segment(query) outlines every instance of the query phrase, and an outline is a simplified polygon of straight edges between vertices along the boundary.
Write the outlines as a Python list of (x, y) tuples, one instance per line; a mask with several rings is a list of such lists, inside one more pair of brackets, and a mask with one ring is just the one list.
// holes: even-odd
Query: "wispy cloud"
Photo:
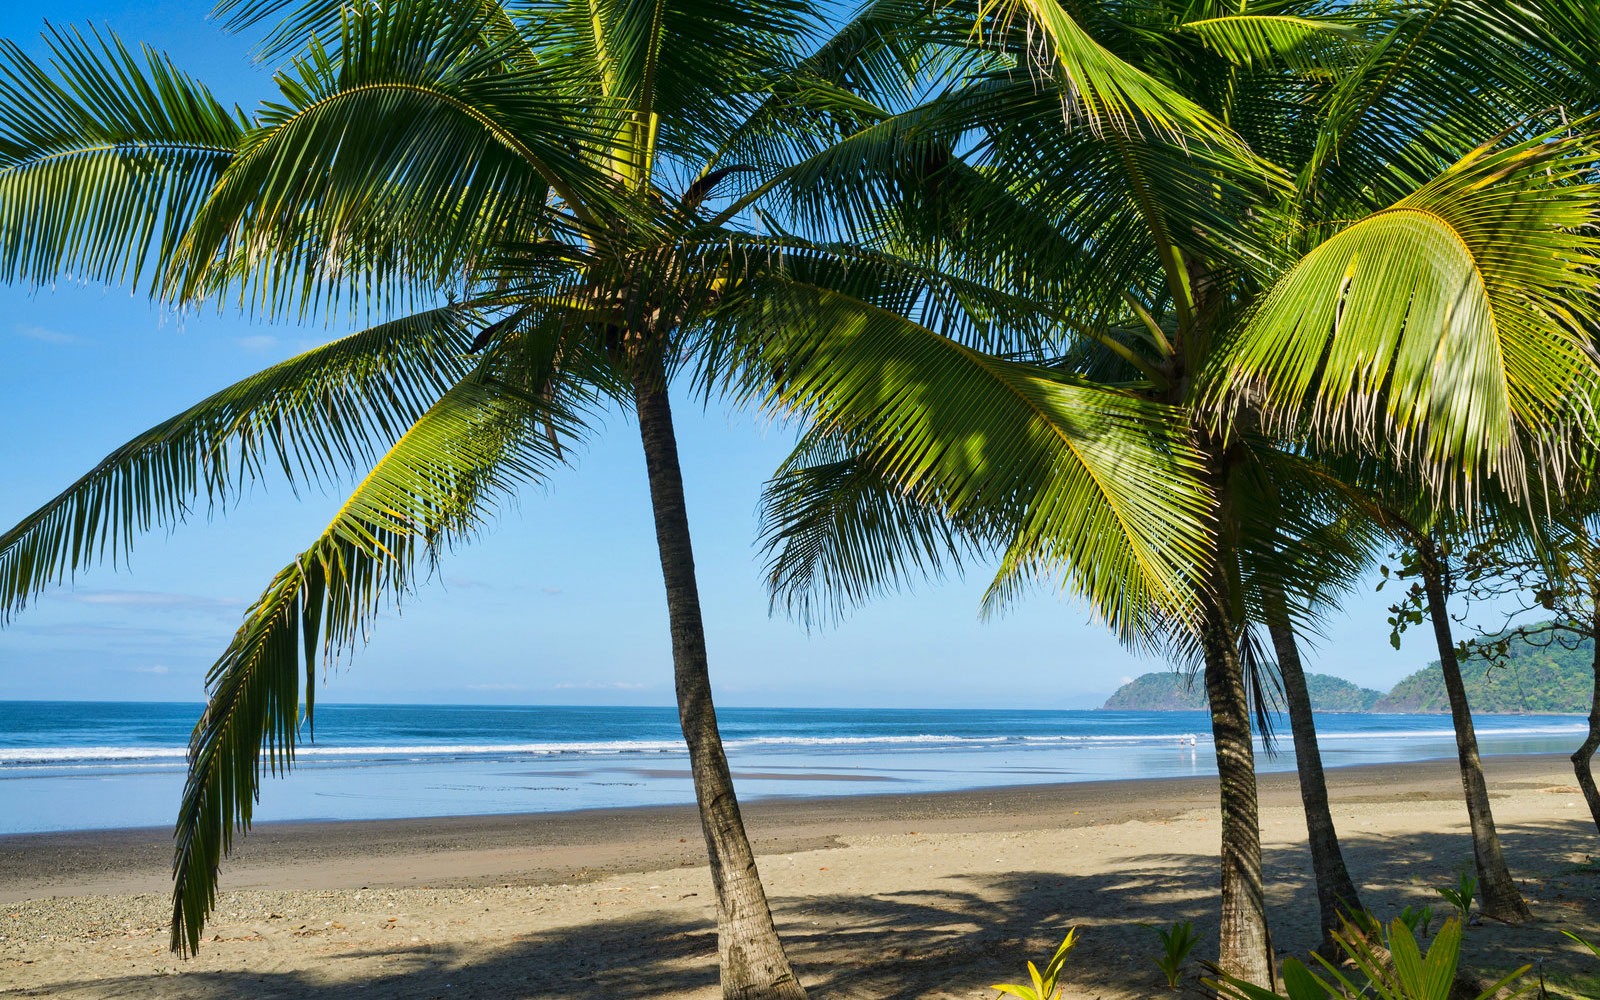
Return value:
[(136, 672), (158, 675), (165, 675), (170, 672), (168, 666), (157, 664), (158, 665), (140, 666), (131, 668)]
[(644, 690), (648, 685), (638, 683), (617, 681), (607, 682), (590, 681), (578, 683), (565, 682), (556, 684), (554, 689), (561, 690)]
[(558, 595), (562, 593), (562, 588), (550, 586), (541, 587), (543, 593), (551, 595)]
[(74, 602), (93, 605), (153, 609), (192, 610), (241, 607), (243, 602), (237, 599), (179, 593), (148, 591), (120, 590), (84, 590), (71, 592), (63, 596)]
[(260, 334), (237, 338), (237, 344), (244, 349), (253, 353), (264, 353), (272, 350), (278, 346), (278, 338), (272, 335)]
[(13, 326), (13, 331), (16, 335), (44, 343), (65, 345), (79, 342), (80, 338), (75, 335), (35, 325), (23, 324), (17, 324)]
[(504, 683), (485, 683), (481, 684), (470, 684), (466, 686), (468, 690), (483, 691), (522, 691), (528, 689), (527, 685), (522, 684)]

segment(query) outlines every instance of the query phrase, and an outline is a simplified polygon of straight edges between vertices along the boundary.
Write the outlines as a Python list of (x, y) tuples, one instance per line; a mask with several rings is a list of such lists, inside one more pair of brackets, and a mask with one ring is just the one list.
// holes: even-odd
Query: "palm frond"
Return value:
[(1245, 67), (1280, 64), (1302, 72), (1334, 69), (1347, 63), (1357, 55), (1360, 40), (1355, 26), (1342, 19), (1318, 18), (1281, 14), (1255, 14), (1248, 13), (1206, 18), (1185, 22), (1180, 29), (1198, 36), (1206, 46), (1234, 64)]
[(122, 445), (66, 490), (0, 536), (0, 624), (49, 584), (68, 581), (97, 560), (123, 558), (138, 533), (183, 520), (197, 500), (220, 505), (275, 466), (293, 483), (330, 479), (373, 459), (466, 371), (463, 355), (472, 337), (465, 310), (444, 308), (375, 326), (286, 360), (221, 391)]
[(49, 67), (38, 64), (12, 42), (0, 40), (0, 280), (47, 284), (63, 277), (140, 285), (148, 275), (153, 284), (169, 261), (183, 233), (238, 150), (248, 124), (240, 113), (227, 111), (204, 86), (174, 67), (165, 57), (147, 48), (139, 59), (114, 35), (53, 29), (45, 36), (51, 55)]
[(1167, 407), (974, 351), (902, 317), (841, 294), (798, 282), (773, 283), (757, 298), (767, 313), (750, 321), (768, 331), (772, 383), (766, 402), (780, 411), (805, 418), (822, 433), (842, 441), (912, 502), (937, 506), (956, 525), (982, 514), (1008, 525), (999, 571), (987, 603), (997, 608), (1030, 583), (1058, 574), (1128, 641), (1144, 641), (1157, 618), (1186, 612), (1194, 575), (1206, 549), (1210, 498), (1192, 473), (1197, 461), (1183, 441), (1173, 439), (1174, 415)]
[(781, 608), (807, 626), (841, 620), (845, 614), (873, 597), (913, 586), (920, 579), (940, 579), (948, 570), (960, 574), (965, 561), (994, 551), (1000, 534), (993, 526), (953, 525), (939, 504), (918, 503), (880, 474), (865, 456), (849, 454), (840, 442), (814, 433), (802, 441), (769, 481), (762, 495), (760, 533), (772, 608)]
[(1324, 444), (1395, 449), (1442, 488), (1456, 488), (1497, 473), (1521, 482), (1521, 439), (1550, 429), (1571, 435), (1567, 397), (1590, 394), (1597, 373), (1580, 316), (1587, 314), (1599, 241), (1586, 232), (1600, 211), (1600, 189), (1589, 182), (1597, 156), (1587, 138), (1542, 138), (1501, 148), (1482, 147), (1405, 199), (1342, 228), (1306, 255), (1270, 289), (1208, 373), (1213, 397), (1230, 396), (1266, 408), (1275, 428), (1292, 433), (1302, 418)]
[(299, 735), (303, 672), (305, 723), (310, 727), (318, 646), (327, 657), (362, 644), (378, 609), (398, 599), (413, 585), (418, 560), (473, 535), (486, 513), (519, 483), (539, 480), (557, 460), (558, 448), (542, 424), (554, 419), (564, 435), (573, 430), (559, 410), (530, 407), (528, 396), (489, 379), (481, 368), (453, 386), (411, 426), (355, 490), (319, 538), (279, 573), (250, 610), (230, 645), (208, 673), (209, 703), (190, 741), (188, 776), (175, 832), (172, 949), (188, 954), (198, 950), (205, 918), (214, 904), (219, 866), (237, 831), (247, 831), (262, 776), (290, 768)]
[(1060, 0), (988, 0), (983, 5), (986, 15), (978, 32), (992, 32), (1001, 43), (1008, 36), (1021, 35), (1021, 57), (1056, 88), (1069, 125), (1079, 121), (1097, 135), (1107, 130), (1131, 134), (1150, 132), (1161, 139), (1183, 145), (1191, 141), (1237, 150), (1244, 145), (1231, 129), (1181, 91), (1112, 53), (1089, 32)]
[[(600, 232), (592, 209), (617, 197), (611, 178), (587, 159), (614, 131), (623, 109), (595, 103), (582, 118), (571, 114), (569, 69), (560, 65), (508, 66), (473, 23), (424, 0), (401, 0), (393, 5), (366, 6), (345, 18), (337, 51), (317, 46), (277, 78), (283, 100), (266, 106), (182, 244), (182, 272), (174, 293), (186, 298), (215, 296), (231, 286), (270, 311), (315, 308), (319, 303), (364, 289), (382, 307), (385, 292), (423, 294), (457, 283), (473, 254), (502, 241), (549, 238), (560, 227)], [(562, 202), (565, 216), (546, 203), (551, 192)]]

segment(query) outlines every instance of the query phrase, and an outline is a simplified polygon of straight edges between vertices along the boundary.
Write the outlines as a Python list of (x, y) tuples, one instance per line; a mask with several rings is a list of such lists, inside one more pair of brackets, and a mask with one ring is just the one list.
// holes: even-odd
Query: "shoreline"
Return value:
[[(263, 824), (224, 866), (217, 903), (198, 956), (180, 960), (168, 951), (170, 838), (164, 829), (11, 835), (0, 841), (0, 992), (78, 1000), (152, 996), (172, 1000), (260, 997), (312, 1000), (333, 996), (665, 1000), (718, 1000), (715, 900), (694, 808), (669, 806), (435, 819)], [(991, 983), (1017, 981), (1075, 925), (1083, 932), (1065, 975), (1066, 996), (1079, 1000), (1202, 999), (1199, 959), (1215, 956), (1219, 831), (1216, 777), (1183, 777), (751, 802), (743, 809), (775, 920), (801, 981), (818, 996), (991, 1000)], [(1600, 941), (1600, 842), (1563, 754), (1489, 756), (1484, 762), (1502, 844), (1536, 920), (1514, 928), (1486, 920), (1467, 929), (1462, 968), (1497, 975), (1537, 961), (1556, 1000), (1596, 997), (1600, 962), (1558, 932), (1564, 928)], [(1451, 758), (1416, 763), (1359, 765), (1329, 771), (1330, 805), (1364, 905), (1386, 920), (1408, 906), (1447, 914), (1433, 887), (1451, 884), (1473, 856), (1457, 763)], [(1267, 903), (1278, 957), (1302, 956), (1317, 943), (1317, 904), (1295, 774), (1261, 774), (1261, 835)], [(1159, 948), (1150, 927), (1191, 919), (1203, 937), (1180, 994), (1170, 994), (1151, 960)]]
[[(697, 811), (693, 805), (656, 805), (397, 819), (272, 821), (254, 825), (223, 864), (221, 890), (335, 888), (340, 889), (565, 884), (620, 874), (703, 865), (704, 856)], [(757, 855), (798, 853), (839, 846), (842, 837), (903, 832), (976, 833), (1075, 828), (1133, 821), (1162, 822), (1189, 811), (1217, 807), (1218, 783), (1215, 775), (1043, 783), (925, 792), (874, 791), (842, 796), (769, 797), (740, 804)], [(170, 887), (171, 830), (165, 826), (0, 834), (0, 904), (57, 895), (84, 896), (166, 892)], [(1410, 762), (1347, 765), (1326, 770), (1330, 796), (1335, 804), (1434, 798), (1439, 787), (1460, 792), (1457, 760), (1442, 757)], [(1489, 755), (1482, 759), (1490, 780), (1512, 780), (1571, 768), (1566, 756), (1554, 753)], [(1298, 804), (1298, 778), (1293, 770), (1257, 774), (1262, 809)]]

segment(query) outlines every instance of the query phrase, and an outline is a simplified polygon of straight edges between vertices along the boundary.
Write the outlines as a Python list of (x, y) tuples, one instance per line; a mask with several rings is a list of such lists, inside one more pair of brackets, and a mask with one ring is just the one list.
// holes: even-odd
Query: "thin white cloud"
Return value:
[(610, 682), (592, 682), (573, 683), (565, 682), (554, 685), (556, 690), (644, 690), (648, 685), (637, 683), (616, 681)]
[(260, 334), (237, 338), (238, 345), (248, 351), (256, 353), (263, 353), (274, 349), (278, 344), (278, 339), (272, 335)]
[(13, 328), (14, 333), (19, 336), (46, 343), (55, 344), (69, 344), (78, 342), (80, 338), (72, 334), (34, 325), (22, 324), (16, 324)]
[(144, 666), (132, 668), (137, 672), (158, 675), (165, 675), (170, 672), (168, 667), (164, 665), (156, 664), (158, 665)]
[(488, 684), (471, 684), (467, 685), (468, 690), (485, 691), (518, 691), (527, 690), (527, 686), (522, 684), (502, 683), (492, 683)]
[(552, 595), (558, 595), (562, 593), (562, 589), (558, 587), (546, 586), (541, 588), (544, 593)]
[(153, 609), (199, 609), (239, 607), (243, 604), (239, 599), (218, 598), (189, 594), (151, 591), (116, 590), (85, 590), (71, 592), (64, 596), (77, 603), (105, 606)]

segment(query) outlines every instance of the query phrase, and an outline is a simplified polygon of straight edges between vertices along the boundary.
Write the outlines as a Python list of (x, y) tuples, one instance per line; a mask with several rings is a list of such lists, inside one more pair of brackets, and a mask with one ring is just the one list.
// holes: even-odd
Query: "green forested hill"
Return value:
[[(1545, 648), (1523, 644), (1513, 646), (1505, 666), (1488, 669), (1483, 659), (1470, 659), (1462, 663), (1462, 674), (1474, 712), (1500, 714), (1533, 713), (1588, 713), (1592, 694), (1594, 644), (1587, 640), (1568, 650), (1555, 643)], [(1325, 712), (1447, 713), (1449, 706), (1438, 661), (1400, 681), (1387, 695), (1330, 675), (1308, 673), (1307, 680), (1315, 710)], [(1144, 711), (1202, 710), (1207, 706), (1203, 684), (1198, 678), (1191, 688), (1186, 675), (1165, 671), (1144, 674), (1118, 689), (1102, 708)]]
[[(1112, 695), (1102, 707), (1109, 710), (1168, 711), (1205, 709), (1206, 699), (1203, 683), (1198, 677), (1191, 687), (1186, 675), (1169, 671), (1144, 674), (1125, 685)], [(1315, 673), (1307, 675), (1307, 685), (1310, 692), (1314, 710), (1325, 712), (1368, 712), (1382, 696), (1381, 692), (1363, 688), (1337, 677)]]
[[(1512, 646), (1506, 665), (1490, 670), (1482, 659), (1470, 659), (1462, 662), (1462, 673), (1472, 711), (1484, 713), (1588, 713), (1593, 687), (1593, 641), (1586, 640), (1569, 650), (1555, 644), (1543, 648), (1522, 644)], [(1448, 712), (1449, 707), (1440, 666), (1436, 661), (1399, 682), (1373, 709), (1380, 712)]]
[(1189, 676), (1173, 671), (1146, 673), (1123, 685), (1103, 704), (1102, 709), (1144, 711), (1171, 711), (1205, 709), (1207, 703), (1203, 680), (1196, 675), (1191, 685)]

